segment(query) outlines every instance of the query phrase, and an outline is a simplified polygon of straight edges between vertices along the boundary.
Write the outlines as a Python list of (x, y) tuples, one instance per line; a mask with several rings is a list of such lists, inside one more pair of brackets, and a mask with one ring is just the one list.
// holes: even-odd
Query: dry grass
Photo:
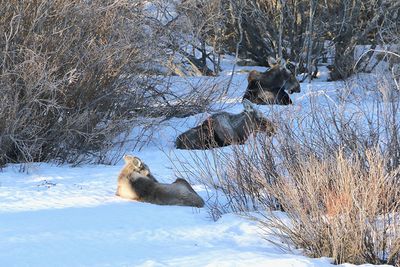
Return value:
[[(212, 188), (207, 205), (213, 218), (217, 219), (224, 213), (233, 211), (246, 214), (259, 222), (268, 231), (273, 230), (274, 241), (276, 236), (290, 248), (298, 248), (311, 257), (332, 257), (336, 263), (350, 262), (351, 263), (398, 264), (400, 259), (400, 227), (399, 214), (400, 178), (399, 115), (398, 93), (392, 83), (380, 80), (374, 91), (369, 91), (366, 95), (358, 82), (353, 85), (349, 83), (347, 89), (343, 90), (337, 99), (318, 97), (318, 102), (311, 97), (306, 109), (297, 115), (293, 111), (270, 114), (280, 127), (272, 140), (261, 135), (241, 146), (202, 152), (192, 152), (191, 157), (179, 165), (180, 175), (204, 184), (208, 188)], [(285, 217), (278, 216), (270, 210), (284, 210)], [(249, 211), (262, 214), (254, 218)]]
[(385, 162), (380, 151), (370, 150), (366, 152), (366, 159), (361, 159), (354, 155), (350, 158), (339, 151), (327, 159), (318, 159), (314, 157), (305, 158), (298, 169), (291, 178), (279, 177), (268, 191), (278, 200), (290, 221), (290, 226), (280, 216), (265, 216), (261, 223), (270, 229), (286, 243), (301, 249), (308, 255), (314, 257), (328, 256), (334, 258), (336, 263), (349, 262), (359, 264), (367, 262), (377, 264), (386, 263), (393, 264), (397, 262), (400, 256), (399, 237), (400, 224), (398, 212), (399, 208), (398, 197), (400, 193), (398, 177), (398, 170), (389, 172), (385, 171)]

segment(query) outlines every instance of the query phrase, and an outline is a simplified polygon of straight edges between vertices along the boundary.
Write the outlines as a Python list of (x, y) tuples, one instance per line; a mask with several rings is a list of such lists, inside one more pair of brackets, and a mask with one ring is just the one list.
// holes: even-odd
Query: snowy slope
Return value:
[[(227, 214), (215, 223), (210, 219), (206, 210), (188, 207), (162, 206), (123, 200), (115, 196), (117, 176), (122, 166), (122, 162), (115, 166), (87, 165), (73, 168), (68, 166), (57, 166), (49, 164), (9, 165), (0, 172), (0, 266), (332, 266), (327, 259), (312, 259), (302, 256), (298, 250), (288, 255), (261, 237), (257, 224), (234, 214)], [(185, 151), (176, 152), (173, 148), (173, 142), (177, 134), (195, 125), (208, 114), (199, 114), (185, 119), (174, 119), (164, 125), (157, 133), (157, 138), (140, 151), (131, 151), (128, 147), (126, 153), (137, 155), (149, 166), (153, 173), (160, 181), (171, 182), (175, 179), (169, 155), (174, 154), (183, 158), (189, 158)], [(303, 84), (301, 94), (293, 96), (296, 104), (291, 107), (273, 107), (288, 113), (301, 110), (306, 98), (314, 94), (326, 95), (337, 85), (318, 81), (311, 85)], [(240, 99), (246, 86), (246, 74), (242, 70), (249, 67), (238, 68), (238, 73), (234, 76), (232, 90), (225, 100), (232, 105), (226, 106), (226, 110), (239, 113), (242, 109)], [(205, 198), (207, 193), (198, 185), (193, 187)], [(266, 114), (271, 107), (260, 107)], [(228, 67), (223, 75), (229, 76)], [(18, 171), (24, 167), (27, 172)]]

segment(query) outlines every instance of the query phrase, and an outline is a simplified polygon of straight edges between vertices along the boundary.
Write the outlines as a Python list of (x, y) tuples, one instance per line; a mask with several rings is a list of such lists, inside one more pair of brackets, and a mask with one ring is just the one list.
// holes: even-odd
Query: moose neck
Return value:
[(242, 112), (242, 113), (235, 115), (234, 119), (232, 121), (232, 126), (236, 131), (239, 137), (240, 135), (241, 139), (246, 139), (248, 139), (247, 138), (252, 131), (253, 133), (253, 126), (254, 120), (252, 115), (247, 112)]
[(271, 68), (273, 69), (268, 70), (262, 74), (262, 78), (259, 81), (261, 87), (264, 88), (268, 88), (276, 90), (276, 88), (280, 89), (284, 89), (283, 88), (286, 82), (284, 75), (282, 75), (281, 70), (276, 68)]

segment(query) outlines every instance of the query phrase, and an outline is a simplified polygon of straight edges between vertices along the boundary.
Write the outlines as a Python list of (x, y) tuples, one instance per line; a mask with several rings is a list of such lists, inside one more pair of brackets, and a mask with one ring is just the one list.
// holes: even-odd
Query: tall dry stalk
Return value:
[(399, 175), (399, 170), (387, 172), (383, 156), (379, 150), (367, 150), (365, 158), (361, 158), (356, 155), (346, 156), (340, 151), (328, 158), (319, 159), (312, 156), (302, 159), (298, 169), (292, 172), (291, 179), (283, 176), (278, 177), (273, 185), (266, 185), (268, 192), (278, 200), (287, 216), (275, 216), (273, 212), (259, 221), (266, 227), (273, 230), (274, 234), (287, 244), (293, 247), (302, 248), (307, 255), (314, 257), (328, 256), (334, 258), (336, 263), (350, 262), (358, 264), (367, 262), (377, 264), (387, 263), (392, 264), (396, 263), (400, 258), (399, 236), (400, 224), (398, 213), (400, 203), (398, 199), (400, 192), (398, 179)]
[[(217, 218), (226, 212), (241, 212), (260, 222), (262, 227), (271, 232), (291, 248), (298, 248), (308, 255), (315, 257), (332, 257), (336, 262), (397, 264), (400, 258), (399, 211), (400, 182), (399, 177), (400, 168), (399, 121), (398, 91), (393, 83), (380, 77), (373, 88), (362, 88), (362, 81), (350, 82), (335, 95), (311, 97), (302, 105), (303, 111), (295, 113), (295, 108), (285, 111), (274, 112), (270, 114), (278, 126), (278, 131), (272, 140), (261, 135), (248, 141), (245, 145), (202, 152), (195, 151), (178, 167), (181, 175), (205, 185), (210, 191), (208, 205), (212, 217)], [(277, 209), (286, 212), (282, 213), (270, 212)], [(256, 217), (252, 212), (260, 213)]]

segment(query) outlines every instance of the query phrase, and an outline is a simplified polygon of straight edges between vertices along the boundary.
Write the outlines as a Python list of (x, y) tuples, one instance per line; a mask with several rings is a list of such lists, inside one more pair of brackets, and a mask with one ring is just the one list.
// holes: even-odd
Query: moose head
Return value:
[(243, 99), (247, 99), (254, 103), (261, 104), (275, 104), (284, 105), (293, 104), (289, 96), (285, 91), (286, 91), (290, 94), (300, 92), (300, 85), (296, 78), (291, 71), (286, 68), (286, 64), (279, 59), (277, 60), (269, 56), (268, 62), (271, 68), (263, 73), (254, 70), (249, 73), (248, 78), (248, 85), (245, 93)]

